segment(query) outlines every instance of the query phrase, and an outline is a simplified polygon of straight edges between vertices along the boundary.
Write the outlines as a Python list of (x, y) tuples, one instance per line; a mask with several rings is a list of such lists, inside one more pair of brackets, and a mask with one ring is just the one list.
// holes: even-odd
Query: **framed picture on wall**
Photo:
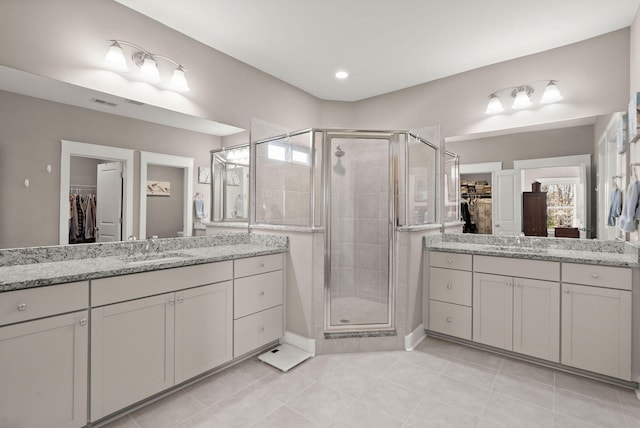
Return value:
[(198, 167), (198, 183), (203, 184), (210, 184), (211, 182), (211, 168), (209, 167)]
[(152, 181), (148, 180), (147, 183), (147, 196), (170, 196), (171, 192), (170, 191), (170, 182), (156, 181)]

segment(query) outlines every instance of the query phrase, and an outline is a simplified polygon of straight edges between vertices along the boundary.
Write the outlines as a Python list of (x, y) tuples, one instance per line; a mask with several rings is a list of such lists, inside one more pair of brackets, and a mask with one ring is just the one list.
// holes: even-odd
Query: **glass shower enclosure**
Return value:
[(252, 207), (250, 222), (255, 225), (264, 225), (301, 228), (324, 233), (325, 331), (332, 332), (363, 330), (393, 330), (395, 321), (396, 269), (397, 261), (394, 256), (398, 228), (429, 225), (441, 220), (437, 189), (439, 185), (439, 141), (430, 141), (408, 131), (365, 131), (309, 129), (258, 141), (252, 143)]

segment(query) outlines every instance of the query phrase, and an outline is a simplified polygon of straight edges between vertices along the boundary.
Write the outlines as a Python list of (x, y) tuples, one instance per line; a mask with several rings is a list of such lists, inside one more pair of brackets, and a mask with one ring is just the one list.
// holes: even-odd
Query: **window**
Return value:
[(556, 227), (575, 227), (577, 222), (576, 211), (576, 183), (548, 183), (541, 186), (541, 190), (547, 192), (547, 225), (548, 229), (552, 229)]

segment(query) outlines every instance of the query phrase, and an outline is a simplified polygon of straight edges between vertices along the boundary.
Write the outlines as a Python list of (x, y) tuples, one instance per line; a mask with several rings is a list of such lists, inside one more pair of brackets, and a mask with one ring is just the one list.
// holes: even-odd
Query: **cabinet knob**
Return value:
[(181, 295), (179, 298), (178, 296), (177, 302), (179, 303), (183, 303), (184, 299)]
[(172, 300), (171, 298), (168, 302), (169, 305), (174, 305), (175, 301), (176, 300), (172, 298)]
[(452, 284), (450, 283), (449, 282), (446, 286), (447, 289), (452, 289)]
[(261, 333), (265, 331), (265, 329), (262, 325), (262, 327), (259, 327), (258, 332)]
[(591, 277), (595, 279), (599, 278), (599, 274), (595, 273), (593, 273), (592, 272)]
[(26, 304), (24, 303), (22, 303), (18, 305), (17, 308), (18, 311), (25, 311), (26, 309)]
[(513, 284), (508, 281), (506, 281), (505, 284), (507, 286), (513, 286), (511, 285)]
[(83, 326), (87, 325), (87, 320), (88, 319), (84, 318), (80, 320), (79, 323), (82, 327)]
[(264, 262), (260, 262), (259, 266), (262, 268), (266, 267), (265, 266), (265, 263)]
[(452, 259), (451, 258), (447, 258), (447, 263), (450, 264), (452, 263)]
[(451, 323), (452, 321), (452, 317), (447, 317), (446, 321), (447, 323)]
[(520, 284), (516, 282), (514, 282), (514, 286), (516, 287), (520, 287)]
[(569, 289), (565, 288), (563, 289), (563, 293), (567, 293), (568, 294), (570, 292)]
[(260, 297), (262, 297), (266, 294), (265, 293), (264, 291), (260, 291), (259, 294)]

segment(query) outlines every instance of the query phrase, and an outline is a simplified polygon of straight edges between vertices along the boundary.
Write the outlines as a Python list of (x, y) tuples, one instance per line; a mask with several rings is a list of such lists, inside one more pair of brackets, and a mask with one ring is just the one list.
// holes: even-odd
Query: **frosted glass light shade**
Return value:
[(109, 67), (118, 71), (125, 72), (130, 71), (122, 48), (116, 41), (110, 46), (105, 58), (105, 62)]
[(150, 81), (156, 82), (160, 81), (160, 77), (156, 62), (153, 58), (146, 56), (140, 70), (140, 75), (146, 79)]
[(520, 87), (522, 88), (518, 88), (512, 106), (513, 109), (523, 109), (531, 106), (532, 103), (527, 93), (527, 89), (524, 87)]
[(485, 114), (491, 115), (492, 114), (496, 114), (500, 113), (504, 111), (504, 108), (499, 98), (495, 94), (491, 94), (489, 98), (489, 101), (487, 107), (485, 111)]
[(551, 81), (546, 85), (541, 101), (539, 102), (547, 104), (550, 103), (554, 103), (562, 100), (563, 97), (554, 81)]
[(181, 66), (174, 70), (170, 83), (170, 87), (174, 90), (180, 92), (188, 92), (190, 89), (187, 82), (184, 70)]

